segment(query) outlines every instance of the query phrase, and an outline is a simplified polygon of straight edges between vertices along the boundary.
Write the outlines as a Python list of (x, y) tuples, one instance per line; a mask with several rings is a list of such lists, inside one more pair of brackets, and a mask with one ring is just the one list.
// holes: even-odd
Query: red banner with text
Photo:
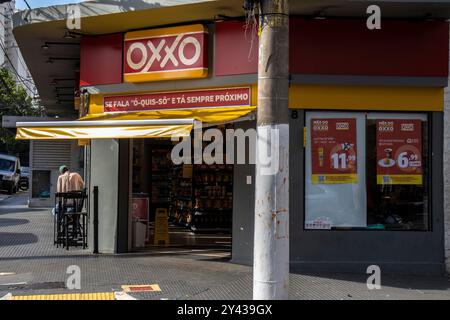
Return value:
[(244, 87), (242, 88), (212, 89), (206, 90), (195, 90), (160, 93), (138, 94), (115, 96), (105, 96), (103, 102), (104, 112), (126, 112), (152, 110), (179, 109), (196, 108), (222, 107), (241, 106), (251, 106), (251, 92), (250, 87)]
[(377, 146), (377, 184), (384, 185), (421, 185), (423, 180), (422, 157), (422, 133), (421, 120), (397, 119), (381, 119), (376, 121), (377, 138), (376, 142)]
[(352, 118), (323, 118), (319, 119), (311, 119), (311, 130), (312, 184), (335, 184), (358, 183), (357, 166), (357, 138), (356, 119)]

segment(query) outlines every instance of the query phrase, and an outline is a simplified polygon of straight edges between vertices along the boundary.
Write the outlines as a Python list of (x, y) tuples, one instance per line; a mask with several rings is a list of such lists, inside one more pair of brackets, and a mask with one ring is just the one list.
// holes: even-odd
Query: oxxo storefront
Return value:
[[(448, 68), (448, 23), (432, 21), (411, 22), (399, 20), (385, 21), (381, 30), (367, 30), (364, 20), (329, 19), (321, 20), (292, 17), (290, 24), (290, 207), (289, 231), (291, 268), (305, 270), (364, 271), (369, 264), (376, 264), (389, 271), (439, 273), (444, 271), (443, 172), (443, 88), (447, 86)], [(172, 207), (225, 209), (229, 211), (202, 222), (210, 228), (222, 228), (214, 243), (225, 234), (233, 262), (250, 264), (253, 258), (254, 168), (252, 164), (218, 164), (177, 166), (167, 161), (174, 144), (169, 137), (188, 137), (199, 122), (206, 128), (245, 130), (255, 128), (254, 114), (257, 98), (257, 38), (251, 42), (239, 21), (227, 21), (210, 24), (196, 24), (103, 35), (81, 38), (80, 87), (90, 93), (80, 120), (54, 127), (24, 127), (18, 129), (18, 139), (77, 139), (85, 141), (89, 165), (86, 173), (91, 195), (94, 185), (99, 187), (99, 250), (104, 253), (116, 253), (134, 250), (137, 232), (142, 232), (156, 246), (147, 230), (136, 231), (133, 213), (143, 203), (150, 203), (149, 215), (140, 218), (151, 227), (158, 214), (154, 208), (166, 208), (169, 217), (185, 224), (196, 218), (176, 211)], [(177, 202), (170, 194), (188, 198)], [(140, 192), (146, 200), (135, 200)], [(174, 244), (178, 241), (175, 235), (169, 239)], [(164, 180), (173, 181), (171, 185), (164, 185)]]

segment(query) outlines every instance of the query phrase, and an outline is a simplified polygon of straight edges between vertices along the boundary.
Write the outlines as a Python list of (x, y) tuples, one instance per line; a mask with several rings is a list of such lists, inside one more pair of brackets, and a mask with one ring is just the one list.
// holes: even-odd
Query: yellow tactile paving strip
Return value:
[(115, 296), (113, 292), (101, 292), (99, 293), (85, 293), (63, 294), (39, 295), (12, 296), (12, 300), (115, 300)]

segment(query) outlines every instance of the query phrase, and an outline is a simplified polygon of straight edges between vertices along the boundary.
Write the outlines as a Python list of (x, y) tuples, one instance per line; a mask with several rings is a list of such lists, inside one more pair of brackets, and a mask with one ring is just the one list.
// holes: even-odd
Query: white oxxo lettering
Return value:
[[(148, 40), (144, 45), (144, 42), (135, 42), (131, 44), (127, 51), (126, 56), (127, 63), (130, 68), (136, 71), (144, 72), (148, 72), (155, 62), (159, 62), (159, 68), (164, 69), (170, 60), (175, 67), (178, 67), (180, 62), (185, 66), (191, 66), (198, 62), (202, 51), (202, 46), (198, 39), (192, 36), (184, 34), (178, 34), (172, 44), (167, 43), (166, 39), (162, 39), (155, 47), (154, 41)], [(194, 48), (194, 53), (192, 57), (186, 57), (186, 45), (192, 45)], [(140, 57), (139, 61), (133, 61), (132, 57), (135, 51), (140, 52)]]

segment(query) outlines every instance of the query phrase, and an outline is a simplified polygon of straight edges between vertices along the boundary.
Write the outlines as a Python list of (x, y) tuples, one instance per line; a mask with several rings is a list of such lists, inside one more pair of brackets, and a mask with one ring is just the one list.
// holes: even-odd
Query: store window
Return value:
[(428, 131), (429, 127), (427, 114), (395, 113), (331, 112), (306, 112), (307, 141), (305, 152), (305, 229), (337, 230), (342, 229), (375, 230), (406, 230), (425, 231), (430, 230), (429, 197), (429, 142)]

